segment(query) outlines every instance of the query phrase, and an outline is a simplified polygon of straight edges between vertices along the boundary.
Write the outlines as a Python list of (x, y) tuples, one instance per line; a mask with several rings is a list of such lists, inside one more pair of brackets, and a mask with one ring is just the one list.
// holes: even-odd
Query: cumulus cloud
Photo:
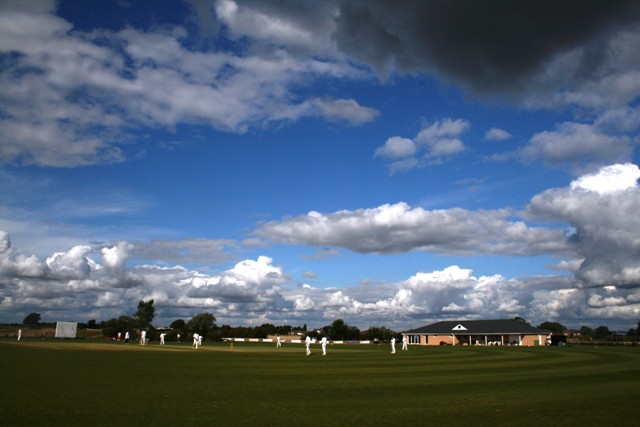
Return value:
[(40, 261), (34, 255), (28, 256), (20, 253), (11, 247), (11, 239), (7, 232), (0, 230), (0, 276), (37, 277), (43, 274), (46, 269), (45, 264)]
[[(405, 137), (395, 136), (388, 139), (383, 146), (377, 148), (374, 156), (393, 160), (389, 167), (392, 173), (409, 170), (417, 167), (421, 167), (441, 162), (448, 158), (467, 149), (460, 136), (469, 130), (470, 124), (467, 120), (447, 118), (425, 125), (414, 138), (410, 139)], [(417, 157), (418, 152), (422, 157)]]
[(405, 138), (397, 136), (395, 136), (388, 139), (383, 146), (379, 147), (375, 152), (375, 156), (378, 156), (386, 158), (403, 158), (412, 156), (416, 153), (417, 149), (416, 145), (412, 139)]
[(551, 164), (568, 163), (603, 164), (627, 160), (630, 156), (635, 144), (633, 140), (625, 135), (611, 135), (604, 132), (596, 126), (580, 123), (566, 122), (555, 126), (555, 130), (541, 132), (534, 135), (527, 146), (522, 150), (521, 154), (525, 160), (542, 160)]
[(618, 164), (601, 168), (597, 173), (589, 174), (582, 176), (570, 183), (570, 188), (573, 190), (581, 189), (587, 191), (592, 191), (602, 195), (606, 194), (619, 192), (637, 187), (637, 183), (640, 176), (640, 168), (634, 164)]
[(374, 208), (350, 211), (344, 210), (326, 214), (313, 211), (305, 215), (285, 218), (279, 221), (272, 221), (261, 224), (256, 231), (257, 236), (280, 243), (342, 248), (361, 253), (396, 253), (414, 251), (428, 251), (445, 254), (492, 254), (527, 255), (547, 253), (566, 253), (569, 248), (563, 231), (529, 226), (522, 221), (511, 219), (512, 213), (507, 210), (487, 211), (470, 211), (458, 208), (442, 210), (428, 210), (410, 207), (406, 202), (391, 205), (387, 204)]
[[(636, 319), (640, 308), (640, 294), (637, 289), (612, 285), (594, 288), (580, 286), (581, 282), (569, 276), (530, 277), (507, 279), (499, 275), (476, 277), (472, 270), (455, 265), (440, 270), (419, 272), (397, 283), (367, 283), (335, 289), (308, 286), (291, 286), (291, 277), (269, 257), (262, 256), (242, 261), (216, 274), (206, 273), (179, 266), (127, 265), (129, 245), (124, 242), (92, 251), (88, 246), (75, 247), (66, 252), (57, 253), (48, 258), (46, 265), (32, 256), (26, 257), (10, 247), (8, 234), (2, 231), (0, 259), (0, 314), (14, 313), (18, 318), (36, 310), (46, 319), (87, 320), (87, 315), (101, 320), (134, 312), (138, 300), (153, 298), (158, 312), (157, 324), (169, 323), (176, 318), (187, 318), (203, 311), (213, 312), (221, 324), (257, 325), (266, 322), (322, 326), (340, 317), (360, 327), (383, 325), (399, 330), (442, 319), (470, 319), (496, 317), (510, 318), (520, 316), (535, 322), (556, 319), (566, 322), (582, 322), (586, 319)], [(92, 259), (93, 254), (103, 254), (102, 265)], [(19, 268), (24, 259), (37, 268)]]
[[(127, 266), (132, 245), (125, 242), (94, 249), (90, 246), (76, 246), (67, 251), (53, 254), (43, 263), (34, 256), (24, 256), (11, 247), (8, 233), (1, 231), (0, 236), (0, 276), (4, 282), (0, 289), (0, 314), (15, 313), (19, 315), (35, 307), (44, 316), (63, 316), (67, 318), (84, 316), (89, 309), (103, 317), (124, 315), (135, 310), (135, 306), (140, 299), (154, 299), (156, 306), (166, 318), (183, 313), (190, 313), (189, 317), (201, 309), (215, 309), (217, 317), (242, 323), (263, 317), (265, 313), (273, 312), (273, 318), (278, 319), (281, 314), (293, 310), (294, 304), (284, 299), (281, 287), (291, 279), (282, 269), (272, 264), (272, 259), (262, 256), (254, 260), (245, 260), (218, 274), (206, 274), (179, 266), (165, 267), (154, 265)], [(94, 259), (95, 255), (101, 256), (99, 263)]]
[(513, 136), (510, 133), (502, 129), (496, 128), (491, 128), (490, 130), (485, 133), (485, 138), (486, 140), (495, 141), (500, 141), (509, 139)]
[(316, 113), (311, 113), (308, 115), (316, 115), (331, 121), (343, 121), (353, 125), (360, 125), (374, 120), (379, 114), (377, 110), (359, 105), (358, 102), (352, 99), (316, 99), (309, 102), (311, 110), (316, 110)]
[[(361, 105), (353, 99), (304, 98), (295, 94), (295, 89), (316, 78), (362, 78), (367, 75), (343, 59), (297, 56), (291, 51), (274, 48), (267, 53), (247, 55), (224, 51), (206, 52), (192, 50), (182, 43), (187, 31), (181, 27), (163, 27), (147, 32), (130, 27), (117, 31), (103, 29), (91, 33), (74, 30), (71, 23), (52, 14), (55, 3), (38, 2), (42, 6), (30, 8), (15, 7), (14, 1), (1, 4), (0, 51), (8, 55), (0, 75), (0, 102), (2, 106), (0, 161), (58, 167), (69, 167), (122, 161), (126, 158), (121, 144), (129, 139), (128, 132), (137, 125), (170, 129), (181, 123), (206, 125), (222, 131), (243, 132), (252, 127), (311, 116), (358, 125), (371, 121), (379, 114), (376, 110)], [(271, 26), (242, 26), (239, 22), (254, 22), (245, 16), (234, 20), (225, 11), (235, 3), (229, 1), (219, 3), (219, 15), (223, 21), (243, 34), (250, 28), (268, 29), (267, 40), (303, 40), (292, 25), (271, 20)], [(321, 39), (314, 34), (309, 43)]]
[(570, 240), (577, 253), (583, 260), (576, 274), (578, 278), (590, 286), (614, 285), (636, 287), (640, 285), (640, 233), (640, 220), (637, 213), (640, 208), (640, 191), (637, 183), (640, 173), (637, 164), (620, 164), (601, 168), (597, 173), (585, 175), (573, 181), (568, 187), (548, 190), (534, 197), (528, 207), (528, 212), (534, 217), (570, 224), (575, 230)]

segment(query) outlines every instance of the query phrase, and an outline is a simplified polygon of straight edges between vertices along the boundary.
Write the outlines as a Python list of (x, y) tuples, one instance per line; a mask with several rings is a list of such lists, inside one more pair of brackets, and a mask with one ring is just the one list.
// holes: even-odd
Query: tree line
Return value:
[[(208, 312), (200, 313), (187, 320), (177, 319), (170, 324), (169, 330), (155, 328), (152, 324), (155, 317), (154, 299), (146, 301), (140, 300), (135, 313), (98, 322), (94, 319), (79, 324), (79, 329), (101, 329), (104, 337), (114, 338), (120, 333), (130, 332), (134, 334), (145, 329), (150, 340), (158, 339), (160, 333), (166, 333), (166, 339), (172, 341), (187, 340), (194, 332), (211, 341), (220, 341), (226, 338), (265, 338), (276, 335), (285, 336), (310, 336), (314, 338), (329, 337), (333, 340), (350, 341), (354, 340), (389, 341), (392, 337), (400, 338), (401, 333), (382, 326), (372, 326), (365, 330), (349, 325), (342, 319), (336, 319), (330, 324), (317, 329), (308, 329), (306, 324), (301, 326), (283, 325), (278, 326), (268, 323), (253, 327), (224, 325), (218, 326), (214, 315)], [(582, 325), (578, 330), (572, 330), (557, 322), (546, 321), (539, 324), (537, 328), (547, 330), (556, 335), (567, 335), (581, 342), (598, 341), (631, 341), (636, 342), (640, 331), (640, 320), (636, 328), (630, 328), (627, 332), (612, 331), (605, 325), (594, 328)], [(40, 323), (41, 317), (39, 313), (30, 313), (23, 321), (23, 325), (35, 328), (46, 326), (55, 326), (55, 324)], [(521, 317), (515, 317), (514, 320), (530, 325), (530, 323)]]

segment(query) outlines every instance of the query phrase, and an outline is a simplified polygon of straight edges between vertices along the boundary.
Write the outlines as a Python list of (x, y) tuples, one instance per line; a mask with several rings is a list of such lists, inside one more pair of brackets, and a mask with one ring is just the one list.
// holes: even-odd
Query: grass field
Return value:
[(305, 356), (303, 345), (286, 345), (279, 350), (272, 345), (250, 343), (242, 344), (205, 343), (204, 347), (196, 351), (188, 344), (160, 346), (80, 341), (33, 340), (0, 340), (0, 425), (15, 426), (56, 425), (147, 426), (324, 425), (358, 426), (399, 425), (491, 425), (635, 426), (640, 422), (640, 348), (636, 347), (410, 347), (408, 351), (391, 355), (389, 346), (360, 345), (329, 346), (328, 356), (321, 356), (319, 346), (314, 346), (312, 357)]

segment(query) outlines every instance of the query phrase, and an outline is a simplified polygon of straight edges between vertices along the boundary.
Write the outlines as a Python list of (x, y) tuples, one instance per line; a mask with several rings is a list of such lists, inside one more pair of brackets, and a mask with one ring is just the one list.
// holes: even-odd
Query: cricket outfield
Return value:
[(322, 356), (319, 344), (312, 347), (313, 355), (306, 357), (303, 344), (286, 344), (280, 350), (273, 345), (250, 343), (208, 343), (194, 351), (189, 344), (147, 345), (84, 341), (27, 340), (0, 340), (0, 417), (3, 425), (20, 426), (51, 425), (149, 426), (314, 425), (366, 426), (387, 425), (497, 425), (528, 426), (538, 424), (572, 426), (608, 425), (625, 426), (637, 425), (640, 419), (640, 347), (414, 347), (391, 355), (389, 345), (329, 345), (327, 356)]

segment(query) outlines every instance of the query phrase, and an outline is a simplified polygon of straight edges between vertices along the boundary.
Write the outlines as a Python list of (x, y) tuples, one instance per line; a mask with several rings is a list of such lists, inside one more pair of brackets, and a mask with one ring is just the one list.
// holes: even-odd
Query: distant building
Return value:
[(539, 329), (524, 323), (514, 320), (458, 320), (454, 321), (443, 321), (401, 333), (408, 338), (409, 344), (418, 345), (519, 345), (524, 346), (545, 345), (551, 336), (551, 331)]

